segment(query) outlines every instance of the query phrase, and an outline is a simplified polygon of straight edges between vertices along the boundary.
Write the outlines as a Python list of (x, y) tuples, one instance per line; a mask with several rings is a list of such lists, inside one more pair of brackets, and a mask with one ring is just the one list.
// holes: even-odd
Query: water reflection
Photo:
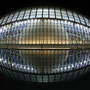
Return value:
[(68, 71), (75, 69), (76, 69), (86, 66), (90, 64), (90, 51), (88, 50), (14, 50), (0, 49), (0, 65), (1, 65), (8, 68), (15, 70), (23, 71), (33, 73), (43, 73), (47, 74), (52, 73), (58, 73)]

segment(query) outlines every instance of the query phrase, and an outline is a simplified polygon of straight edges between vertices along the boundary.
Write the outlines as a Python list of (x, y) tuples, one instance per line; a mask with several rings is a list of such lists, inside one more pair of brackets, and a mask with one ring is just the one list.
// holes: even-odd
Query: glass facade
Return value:
[[(16, 48), (19, 48), (21, 46), (25, 45), (29, 45), (28, 49), (29, 48), (31, 48), (31, 47), (34, 43), (34, 46), (38, 44), (39, 44), (40, 47), (36, 47), (39, 48), (50, 45), (52, 46), (51, 48), (53, 48), (53, 46), (57, 45), (58, 45), (58, 48), (61, 48), (61, 46), (59, 45), (63, 44), (64, 46), (64, 48), (71, 48), (69, 49), (75, 48), (76, 45), (82, 46), (81, 48), (86, 48), (86, 47), (82, 47), (86, 45), (87, 45), (87, 49), (88, 47), (89, 49), (88, 45), (90, 44), (90, 30), (89, 30), (90, 28), (86, 26), (80, 25), (72, 22), (60, 20), (44, 19), (30, 19), (32, 20), (28, 20), (16, 22), (5, 25), (0, 27), (0, 46), (3, 48), (7, 47), (7, 45), (11, 47), (12, 49), (13, 47), (13, 45), (17, 45)], [(72, 47), (69, 46), (72, 45)], [(21, 47), (24, 48), (26, 47)], [(18, 46), (19, 44), (19, 47)]]
[(11, 77), (23, 80), (35, 82), (54, 82), (66, 80), (71, 79), (86, 73), (88, 70), (89, 72), (90, 64), (90, 22), (88, 18), (86, 17), (71, 11), (59, 8), (56, 8), (39, 7), (35, 8), (31, 8), (14, 12), (5, 16), (0, 19), (0, 71)]

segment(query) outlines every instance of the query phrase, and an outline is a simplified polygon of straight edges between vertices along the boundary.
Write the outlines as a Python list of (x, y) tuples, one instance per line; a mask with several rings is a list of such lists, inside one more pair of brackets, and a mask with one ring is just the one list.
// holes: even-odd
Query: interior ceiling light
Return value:
[(17, 11), (2, 17), (0, 20), (0, 71), (10, 77), (16, 78), (22, 80), (36, 82), (55, 82), (72, 79), (79, 76), (83, 75), (87, 72), (89, 71), (90, 65), (90, 19), (78, 13), (68, 10), (60, 8), (56, 8), (50, 7), (49, 8), (45, 7), (32, 7), (34, 8), (29, 8)]

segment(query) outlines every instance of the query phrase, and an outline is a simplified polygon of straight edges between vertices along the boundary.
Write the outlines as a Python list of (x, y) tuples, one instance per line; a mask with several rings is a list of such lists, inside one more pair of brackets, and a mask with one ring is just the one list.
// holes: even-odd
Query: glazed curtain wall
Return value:
[(16, 22), (0, 27), (0, 44), (90, 44), (90, 32), (88, 27), (81, 25), (79, 25), (79, 24), (67, 21), (59, 20), (43, 19), (30, 19), (32, 20), (28, 20)]

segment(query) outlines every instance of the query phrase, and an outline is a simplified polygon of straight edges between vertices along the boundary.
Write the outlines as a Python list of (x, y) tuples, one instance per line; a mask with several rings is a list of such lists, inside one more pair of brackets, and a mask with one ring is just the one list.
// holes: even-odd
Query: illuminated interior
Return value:
[[(12, 78), (14, 73), (15, 77), (19, 79), (17, 75), (18, 72), (19, 77), (24, 80), (24, 76), (26, 79), (26, 81), (39, 82), (53, 82), (65, 80), (68, 76), (69, 79), (76, 77), (79, 71), (81, 75), (87, 69), (83, 67), (88, 67), (87, 72), (89, 70), (90, 62), (90, 23), (88, 18), (84, 16), (71, 11), (60, 8), (55, 8), (39, 7), (37, 8), (31, 8), (14, 12), (5, 16), (0, 19), (0, 71), (3, 72), (9, 76), (9, 74), (12, 76)], [(73, 71), (74, 72), (76, 73), (74, 75)], [(80, 71), (82, 68), (82, 72)], [(7, 72), (9, 73), (8, 75)]]

